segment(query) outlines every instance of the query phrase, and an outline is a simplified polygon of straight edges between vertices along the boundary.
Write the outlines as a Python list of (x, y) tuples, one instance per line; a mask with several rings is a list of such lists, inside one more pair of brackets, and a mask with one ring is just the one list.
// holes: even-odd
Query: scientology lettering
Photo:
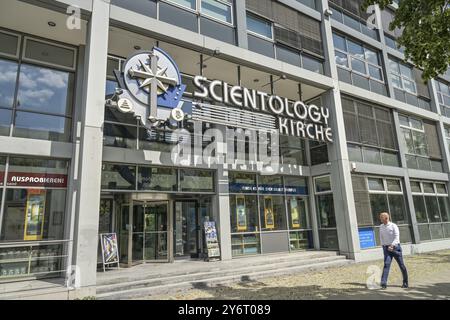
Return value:
[(218, 80), (209, 80), (203, 76), (195, 76), (194, 83), (198, 90), (194, 92), (194, 97), (201, 99), (207, 98), (211, 98), (217, 102), (233, 105), (242, 108), (259, 112), (270, 113), (278, 118), (278, 125), (279, 133), (287, 135), (316, 140), (324, 142), (333, 142), (331, 128), (328, 127), (329, 111), (327, 108), (319, 107), (313, 104), (307, 105), (301, 101), (292, 102), (285, 98), (275, 95), (270, 95), (268, 93), (239, 86), (232, 86), (225, 82)]

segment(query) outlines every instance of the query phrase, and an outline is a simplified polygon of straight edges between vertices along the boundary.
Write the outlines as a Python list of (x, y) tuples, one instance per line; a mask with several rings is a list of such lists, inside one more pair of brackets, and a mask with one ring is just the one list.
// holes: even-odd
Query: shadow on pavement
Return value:
[(322, 299), (353, 300), (358, 299), (367, 300), (398, 299), (402, 300), (409, 299), (450, 299), (450, 278), (448, 283), (439, 283), (428, 285), (423, 285), (407, 289), (403, 289), (398, 285), (391, 285), (385, 290), (376, 289), (372, 290), (367, 289), (364, 283), (344, 283), (355, 287), (354, 288), (338, 289), (314, 285), (290, 287), (268, 287), (260, 282), (246, 281), (239, 283), (239, 287), (220, 286), (211, 288), (207, 287), (197, 288), (208, 293), (211, 297), (198, 299), (201, 300), (229, 299), (231, 300), (240, 299), (283, 300), (318, 300)]

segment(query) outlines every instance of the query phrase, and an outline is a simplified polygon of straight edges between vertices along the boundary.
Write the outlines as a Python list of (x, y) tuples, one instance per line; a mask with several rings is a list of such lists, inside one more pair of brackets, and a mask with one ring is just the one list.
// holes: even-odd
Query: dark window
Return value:
[(102, 169), (102, 179), (101, 188), (109, 190), (136, 190), (136, 167), (132, 166), (109, 164), (104, 163)]
[(380, 107), (375, 107), (362, 103), (348, 99), (342, 97), (344, 116), (344, 120), (350, 160), (366, 162), (376, 164), (390, 165), (399, 166), (398, 153), (395, 141), (395, 137), (393, 121), (391, 112), (387, 109)]
[(200, 28), (201, 34), (214, 38), (218, 40), (232, 44), (235, 44), (235, 30), (233, 27), (222, 24), (211, 20), (207, 18), (201, 17), (200, 20)]
[(198, 32), (198, 20), (196, 14), (187, 11), (169, 4), (160, 1), (159, 6), (159, 19), (162, 21), (196, 32)]
[(181, 169), (180, 172), (180, 183), (181, 191), (198, 192), (214, 192), (214, 172), (210, 171), (201, 170)]
[(156, 18), (157, 14), (156, 13), (157, 9), (156, 0), (135, 0), (131, 1), (127, 0), (111, 0), (111, 3), (118, 6), (138, 13), (149, 17)]
[(19, 38), (17, 35), (10, 34), (8, 33), (0, 32), (0, 52), (4, 54), (15, 56), (17, 56), (18, 52), (18, 48)]
[(163, 191), (177, 191), (177, 173), (175, 169), (169, 168), (145, 167), (138, 167), (138, 190)]
[(67, 48), (61, 46), (57, 46), (44, 42), (34, 40), (30, 39), (26, 39), (25, 46), (25, 58), (30, 59), (34, 61), (42, 62), (57, 66), (66, 67), (73, 69), (75, 66), (75, 50)]
[(249, 50), (256, 52), (269, 57), (274, 58), (274, 46), (272, 42), (271, 42), (249, 34), (248, 37), (248, 44)]

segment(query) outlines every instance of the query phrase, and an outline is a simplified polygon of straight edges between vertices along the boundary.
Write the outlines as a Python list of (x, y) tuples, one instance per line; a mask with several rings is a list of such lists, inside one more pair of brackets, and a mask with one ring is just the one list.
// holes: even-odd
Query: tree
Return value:
[[(415, 65), (424, 70), (423, 75), (423, 80), (428, 80), (446, 72), (450, 64), (450, 0), (400, 0), (398, 9), (396, 10), (394, 19), (390, 24), (389, 29), (393, 30), (397, 28), (404, 28), (401, 36), (397, 39), (397, 43), (405, 48), (405, 58), (411, 60)], [(362, 7), (366, 10), (369, 5), (379, 4), (380, 9), (384, 9), (388, 5), (393, 3), (393, 0), (366, 0)]]

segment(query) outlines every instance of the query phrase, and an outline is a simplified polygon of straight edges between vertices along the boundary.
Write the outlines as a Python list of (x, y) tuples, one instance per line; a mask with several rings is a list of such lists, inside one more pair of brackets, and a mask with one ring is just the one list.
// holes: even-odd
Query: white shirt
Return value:
[(399, 229), (397, 225), (389, 221), (386, 225), (381, 223), (380, 228), (380, 242), (382, 246), (388, 245), (386, 246), (394, 245), (392, 246), (398, 245), (400, 242), (399, 236), (400, 237)]

